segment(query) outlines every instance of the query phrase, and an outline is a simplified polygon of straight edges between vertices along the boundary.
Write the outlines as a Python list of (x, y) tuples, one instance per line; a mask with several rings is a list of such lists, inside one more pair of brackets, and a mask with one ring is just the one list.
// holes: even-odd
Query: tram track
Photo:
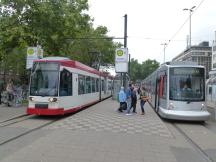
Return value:
[(13, 120), (26, 116), (29, 116), (26, 114), (22, 114), (24, 115), (19, 115), (12, 118), (1, 121), (0, 120), (0, 124)]
[(177, 123), (172, 123), (172, 126), (185, 138), (187, 142), (189, 142), (192, 147), (204, 158), (206, 162), (216, 162), (200, 147), (189, 135), (188, 137), (187, 133), (183, 132), (185, 131), (183, 130), (179, 127)]
[[(168, 121), (173, 127), (174, 128), (181, 134), (184, 138), (198, 153), (200, 155), (204, 158), (206, 162), (215, 162), (215, 160), (214, 160), (207, 154), (205, 150), (200, 147), (199, 144), (198, 144), (186, 133), (179, 127), (177, 122), (173, 121), (171, 123), (169, 119), (169, 121), (166, 119), (161, 118), (157, 113), (153, 107), (150, 102), (148, 102), (153, 111), (157, 114), (160, 119), (164, 122), (164, 120)], [(202, 126), (206, 128), (207, 130), (208, 128), (204, 125), (206, 124), (202, 124)]]
[(4, 127), (12, 125), (26, 120), (31, 118), (35, 115), (21, 115), (16, 117), (0, 122), (0, 127)]
[(57, 121), (53, 121), (51, 122), (50, 122), (40, 126), (33, 129), (31, 129), (20, 134), (14, 137), (8, 139), (2, 142), (0, 142), (0, 146), (1, 146), (8, 143), (13, 141), (19, 138), (31, 133), (38, 130), (51, 124)]
[[(96, 104), (97, 103), (93, 104), (77, 111), (70, 114), (67, 114), (63, 116), (55, 116), (53, 117), (52, 121), (49, 121), (44, 124), (43, 124), (36, 126), (31, 126), (35, 128), (33, 128), (22, 132), (17, 135), (10, 137), (3, 141), (2, 142), (0, 138), (0, 147), (4, 145), (14, 141), (24, 136), (32, 133), (56, 122), (62, 120), (88, 108)], [(16, 128), (16, 124), (22, 124), (22, 122), (27, 122), (25, 121), (36, 119), (37, 117), (40, 118), (41, 116), (34, 115), (30, 115), (24, 114), (25, 115), (21, 115), (5, 120), (0, 122), (0, 128), (13, 128), (13, 126), (14, 124)], [(47, 116), (49, 119), (50, 117), (52, 118), (51, 116)], [(105, 100), (108, 98), (104, 99)], [(104, 100), (100, 101), (101, 102)], [(0, 135), (2, 138), (1, 134)]]
[[(9, 119), (0, 122), (0, 128), (13, 128), (13, 124), (16, 128), (16, 124), (22, 124), (22, 122), (27, 122), (25, 121), (33, 120), (39, 118), (43, 118), (47, 120), (47, 118), (51, 118), (51, 121), (48, 121), (44, 124), (40, 124), (37, 126), (31, 126), (35, 128), (33, 128), (26, 131), (24, 131), (14, 136), (7, 138), (6, 136), (7, 139), (3, 141), (0, 141), (0, 147), (6, 144), (14, 141), (26, 135), (30, 134), (47, 126), (64, 119), (82, 111), (94, 105), (94, 104), (92, 105), (87, 107), (70, 114), (67, 114), (63, 116), (54, 116), (52, 117), (48, 116), (44, 118), (44, 115), (43, 117), (34, 115), (27, 115), (27, 114), (14, 117), (14, 118)], [(1, 134), (0, 135), (2, 138)]]
[[(17, 134), (17, 135), (9, 137), (10, 138), (5, 137), (6, 139), (2, 141), (0, 141), (0, 147), (6, 144), (14, 141), (24, 136), (41, 129), (42, 128), (43, 128), (56, 122), (66, 118), (67, 117), (71, 116), (69, 114), (68, 116), (60, 117), (56, 119), (54, 119), (45, 123), (46, 124), (39, 124), (36, 126), (31, 126), (35, 128), (29, 129), (26, 131), (22, 131), (22, 132)], [(22, 116), (14, 118), (15, 119), (10, 119), (0, 123), (0, 128), (4, 127), (5, 128), (10, 128), (8, 127), (9, 125), (11, 129), (13, 125), (20, 124), (23, 122), (25, 122), (29, 120), (32, 120), (35, 115), (25, 115), (27, 116)]]

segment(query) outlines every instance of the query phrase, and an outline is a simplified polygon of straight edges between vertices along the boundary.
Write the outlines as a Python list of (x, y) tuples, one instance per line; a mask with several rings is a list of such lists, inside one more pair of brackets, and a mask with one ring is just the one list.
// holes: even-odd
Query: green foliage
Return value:
[[(26, 48), (29, 46), (34, 46), (41, 45), (44, 50), (44, 56), (61, 56), (68, 57), (72, 59), (80, 61), (91, 66), (99, 59), (92, 53), (101, 53), (100, 62), (113, 63), (114, 60), (115, 48), (120, 45), (115, 43), (107, 36), (108, 29), (104, 26), (100, 26), (95, 29), (93, 27), (93, 21), (90, 16), (86, 12), (88, 9), (88, 0), (11, 0), (0, 0), (0, 55), (1, 63), (7, 74), (7, 69), (11, 68), (13, 72), (21, 75), (25, 74), (25, 62)], [(13, 64), (16, 62), (17, 65)]]
[(149, 59), (147, 60), (143, 62), (142, 61), (141, 70), (143, 76), (143, 80), (145, 78), (153, 72), (159, 67), (159, 62), (155, 61), (157, 60), (151, 60)]
[(159, 67), (159, 63), (155, 60), (151, 60), (149, 59), (145, 61), (140, 64), (137, 62), (139, 61), (132, 58), (131, 60), (130, 69), (130, 76), (132, 81), (140, 80), (144, 79), (153, 72)]

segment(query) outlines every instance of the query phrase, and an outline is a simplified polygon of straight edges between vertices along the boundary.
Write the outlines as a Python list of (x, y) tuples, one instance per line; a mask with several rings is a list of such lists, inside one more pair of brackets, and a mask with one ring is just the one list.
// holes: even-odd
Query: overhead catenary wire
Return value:
[[(170, 43), (172, 40), (173, 42), (173, 40), (176, 36), (182, 29), (187, 22), (188, 22), (190, 18), (188, 17), (185, 21), (180, 27), (177, 31), (178, 32), (175, 32), (173, 36), (168, 40), (166, 48)], [(191, 14), (191, 16), (195, 13), (205, 0), (202, 0), (194, 10)]]
[[(185, 21), (180, 27), (173, 35), (168, 41), (167, 43), (166, 41), (166, 47), (164, 48), (167, 48), (170, 43), (174, 41), (174, 39), (179, 32), (181, 31), (185, 24), (189, 21), (190, 17), (188, 17)], [(203, 3), (205, 0), (201, 0), (201, 1), (191, 14), (191, 16), (196, 12)], [(164, 50), (164, 49), (160, 52), (161, 54)]]

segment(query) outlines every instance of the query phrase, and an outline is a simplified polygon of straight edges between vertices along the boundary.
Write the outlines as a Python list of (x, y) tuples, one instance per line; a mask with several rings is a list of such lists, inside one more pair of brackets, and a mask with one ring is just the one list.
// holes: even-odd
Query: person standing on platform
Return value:
[(133, 113), (138, 113), (136, 111), (137, 97), (135, 88), (132, 88), (132, 92), (131, 97), (132, 101), (131, 106), (133, 109)]
[(146, 101), (148, 101), (149, 97), (147, 97), (146, 92), (144, 87), (142, 87), (140, 93), (140, 103), (141, 111), (142, 111), (141, 115), (144, 115), (145, 113), (144, 106)]
[(127, 106), (126, 101), (126, 95), (124, 91), (124, 87), (121, 87), (120, 91), (118, 95), (120, 104), (120, 106), (118, 110), (119, 112), (123, 112), (124, 109), (126, 109), (126, 104)]
[(132, 85), (130, 83), (126, 93), (127, 101), (127, 111), (126, 115), (130, 115), (131, 103), (131, 89)]

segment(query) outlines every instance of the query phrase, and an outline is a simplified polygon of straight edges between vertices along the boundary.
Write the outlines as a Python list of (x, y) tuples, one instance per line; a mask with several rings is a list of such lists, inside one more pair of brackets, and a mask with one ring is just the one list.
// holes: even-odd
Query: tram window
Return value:
[(85, 92), (85, 76), (81, 75), (78, 75), (78, 94), (81, 95), (79, 94), (84, 94)]
[(91, 77), (87, 76), (86, 77), (86, 82), (85, 89), (85, 93), (91, 93)]
[(183, 101), (201, 101), (205, 100), (205, 87), (204, 72), (204, 68), (184, 67), (178, 67), (180, 68), (174, 67), (176, 68), (170, 68), (170, 99), (174, 100)]
[(108, 90), (112, 90), (112, 81), (109, 81), (108, 84)]
[(61, 71), (60, 78), (60, 88), (59, 95), (62, 96), (72, 96), (72, 72), (71, 74), (68, 70), (64, 69), (65, 70)]
[(95, 86), (96, 88), (96, 83), (95, 78), (92, 78), (92, 93), (93, 93), (96, 91)]
[(107, 89), (107, 84), (108, 86), (107, 79), (105, 79), (104, 84), (104, 93), (106, 93)]
[(97, 77), (96, 82), (96, 92), (99, 92), (99, 79)]
[(101, 87), (103, 92), (104, 90), (104, 80), (102, 80), (102, 86)]
[(212, 87), (209, 87), (208, 92), (208, 94), (212, 94)]

